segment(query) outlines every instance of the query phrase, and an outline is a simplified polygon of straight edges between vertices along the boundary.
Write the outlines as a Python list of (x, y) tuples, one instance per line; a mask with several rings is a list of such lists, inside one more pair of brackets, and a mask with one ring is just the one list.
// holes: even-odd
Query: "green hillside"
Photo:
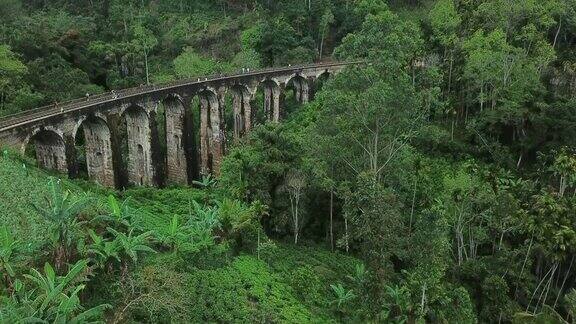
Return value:
[[(295, 248), (289, 245), (270, 241), (258, 251), (259, 256), (250, 252), (232, 253), (229, 246), (230, 242), (223, 242), (202, 251), (179, 256), (160, 248), (158, 253), (146, 257), (136, 266), (130, 279), (140, 293), (128, 294), (113, 283), (119, 277), (105, 275), (89, 289), (99, 291), (85, 301), (87, 305), (104, 301), (117, 309), (126, 308), (126, 299), (138, 298), (139, 302), (131, 305), (121, 316), (139, 321), (165, 322), (170, 320), (180, 322), (226, 321), (231, 322), (275, 321), (298, 322), (333, 322), (338, 320), (338, 313), (332, 305), (333, 295), (328, 283), (351, 281), (345, 276), (354, 274), (358, 259), (317, 248)], [(86, 220), (108, 213), (107, 198), (112, 192), (83, 181), (71, 181), (65, 177), (40, 170), (27, 161), (12, 155), (4, 155), (0, 160), (0, 182), (12, 184), (4, 187), (0, 196), (0, 208), (5, 211), (0, 216), (1, 224), (6, 225), (19, 242), (18, 267), (30, 266), (40, 268), (44, 260), (48, 259), (50, 228), (51, 224), (38, 213), (35, 206), (45, 207), (48, 202), (50, 178), (58, 177), (64, 189), (69, 191), (75, 196), (86, 196), (91, 198), (90, 206), (83, 211), (79, 218)], [(200, 202), (209, 199), (207, 194), (197, 189), (188, 188), (158, 189), (146, 188), (128, 190), (122, 194), (133, 209), (136, 221), (146, 230), (154, 230), (160, 238), (174, 214), (182, 216), (190, 213), (192, 200)], [(0, 318), (10, 319), (10, 311), (0, 311)], [(118, 315), (112, 312), (110, 317)]]

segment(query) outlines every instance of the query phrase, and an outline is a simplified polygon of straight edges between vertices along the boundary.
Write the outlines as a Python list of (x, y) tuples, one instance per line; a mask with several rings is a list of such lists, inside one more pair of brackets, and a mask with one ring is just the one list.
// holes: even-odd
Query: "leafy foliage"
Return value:
[[(117, 193), (63, 179), (45, 189), (46, 174), (7, 153), (0, 158), (0, 183), (11, 185), (0, 196), (0, 206), (6, 211), (0, 231), (0, 268), (3, 272), (0, 320), (36, 315), (46, 321), (71, 320), (85, 311), (80, 305), (99, 305), (98, 300), (111, 300), (111, 321), (233, 322), (237, 321), (282, 322), (574, 322), (574, 263), (576, 248), (576, 183), (574, 117), (576, 85), (574, 0), (383, 1), (379, 0), (233, 1), (27, 1), (0, 1), (3, 19), (0, 23), (0, 115), (113, 88), (259, 67), (336, 59), (365, 61), (325, 80), (315, 80), (314, 101), (302, 107), (287, 94), (282, 124), (264, 123), (229, 149), (218, 179), (208, 177), (194, 183), (197, 188), (131, 189)], [(46, 305), (42, 286), (58, 286), (69, 271), (68, 263), (96, 276), (88, 282), (79, 273)], [(41, 252), (47, 237), (53, 237), (53, 268), (24, 277), (22, 271), (45, 263), (51, 257)], [(102, 313), (102, 305), (85, 314)]]

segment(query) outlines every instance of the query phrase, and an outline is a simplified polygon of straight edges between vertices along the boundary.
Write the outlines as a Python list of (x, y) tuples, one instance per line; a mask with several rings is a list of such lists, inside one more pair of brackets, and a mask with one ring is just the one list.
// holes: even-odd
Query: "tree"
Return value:
[(576, 183), (576, 157), (568, 152), (567, 152), (566, 148), (563, 148), (556, 158), (551, 168), (554, 173), (554, 175), (559, 177), (559, 185), (558, 192), (561, 198), (564, 196), (566, 189), (573, 187)]
[(27, 67), (20, 61), (15, 53), (11, 51), (10, 47), (7, 45), (0, 45), (0, 114), (3, 114), (7, 104), (13, 100), (14, 100), (15, 94), (18, 88), (22, 86), (22, 79), (28, 71)]
[(458, 32), (461, 23), (461, 19), (455, 7), (453, 0), (442, 0), (437, 2), (436, 2), (430, 13), (430, 21), (434, 37), (444, 51), (443, 55), (444, 59), (449, 61), (447, 92), (450, 93), (452, 86), (452, 77), (454, 61), (454, 54), (458, 41)]
[(209, 75), (215, 73), (217, 70), (217, 64), (213, 60), (209, 58), (205, 58), (196, 53), (192, 47), (186, 47), (182, 53), (177, 57), (175, 58), (173, 62), (176, 75), (181, 78), (186, 78)]
[(319, 39), (320, 37), (319, 54), (319, 59), (321, 60), (322, 58), (324, 41), (327, 33), (328, 33), (330, 26), (330, 25), (334, 23), (334, 15), (333, 15), (331, 10), (328, 8), (322, 16), (319, 24), (320, 32)]
[[(378, 181), (382, 179), (387, 170), (415, 134), (424, 117), (424, 112), (419, 110), (419, 103), (415, 101), (415, 96), (411, 91), (409, 84), (398, 82), (391, 84), (384, 81), (377, 81), (378, 74), (375, 70), (368, 68), (359, 70), (350, 71), (341, 75), (334, 81), (333, 86), (338, 87), (325, 96), (318, 96), (321, 105), (316, 132), (319, 137), (326, 137), (326, 141), (319, 138), (318, 143), (325, 143), (332, 146), (327, 148), (329, 156), (336, 157), (348, 167), (348, 172), (357, 175), (367, 171)], [(355, 85), (359, 86), (358, 92), (351, 92), (350, 86), (354, 89)], [(347, 82), (346, 86), (340, 82)], [(348, 149), (342, 151), (343, 146)]]
[(137, 23), (134, 27), (133, 31), (134, 35), (133, 45), (137, 48), (141, 50), (144, 56), (145, 64), (146, 79), (146, 83), (149, 84), (149, 68), (148, 57), (151, 50), (158, 44), (158, 40), (150, 30), (145, 27), (141, 23)]
[(405, 233), (401, 215), (402, 202), (392, 189), (385, 186), (367, 171), (357, 176), (354, 183), (350, 184), (350, 190), (343, 194), (344, 204), (344, 212), (351, 225), (350, 238), (357, 244), (357, 248), (362, 254), (368, 265), (374, 272), (376, 281), (372, 284), (381, 289), (392, 268), (392, 257), (400, 258), (404, 255), (405, 238), (397, 233)]
[(281, 57), (289, 50), (298, 47), (298, 41), (295, 36), (296, 33), (293, 27), (288, 23), (284, 17), (279, 17), (266, 21), (261, 29), (262, 33), (258, 40), (255, 43), (255, 48), (262, 56), (264, 64), (269, 65), (278, 64)]
[(395, 14), (388, 10), (378, 10), (376, 14), (368, 14), (361, 27), (357, 32), (349, 34), (343, 38), (342, 43), (335, 51), (335, 56), (340, 59), (346, 60), (363, 59), (368, 61), (383, 71), (385, 70), (390, 77), (395, 76), (402, 72), (406, 72), (409, 66), (417, 55), (422, 43), (419, 32), (416, 26), (409, 22), (400, 20)]
[(4, 12), (6, 21), (10, 21), (18, 18), (22, 13), (22, 5), (21, 0), (4, 0), (0, 1), (0, 12)]
[(291, 217), (293, 228), (294, 244), (298, 243), (299, 234), (302, 226), (301, 211), (301, 207), (300, 205), (302, 196), (303, 196), (306, 185), (306, 180), (304, 174), (297, 170), (290, 170), (286, 176), (285, 185), (289, 195), (290, 203)]

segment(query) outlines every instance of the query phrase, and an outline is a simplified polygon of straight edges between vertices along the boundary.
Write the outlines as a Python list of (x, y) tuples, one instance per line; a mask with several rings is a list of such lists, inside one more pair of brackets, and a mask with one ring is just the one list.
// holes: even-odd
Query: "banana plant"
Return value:
[(181, 223), (177, 215), (173, 215), (173, 216), (164, 234), (163, 240), (162, 240), (164, 244), (168, 245), (172, 248), (175, 253), (179, 251), (182, 246), (184, 246), (189, 239), (190, 235), (191, 225), (186, 225)]
[(221, 224), (219, 214), (219, 209), (215, 207), (203, 207), (195, 201), (192, 201), (193, 209), (193, 215), (190, 215), (189, 225), (196, 227), (200, 227), (206, 229), (211, 229), (209, 230), (220, 228)]
[(44, 274), (33, 268), (30, 274), (25, 274), (25, 278), (29, 279), (35, 287), (30, 296), (26, 299), (29, 303), (27, 310), (28, 317), (22, 320), (26, 322), (78, 323), (83, 323), (100, 316), (105, 309), (110, 307), (110, 305), (104, 304), (85, 310), (82, 306), (78, 297), (78, 293), (85, 288), (84, 284), (77, 285), (77, 282), (84, 280), (82, 276), (87, 267), (87, 260), (81, 260), (72, 266), (69, 272), (63, 276), (58, 276), (50, 264), (46, 263), (44, 267)]
[(207, 175), (203, 175), (201, 181), (192, 181), (193, 185), (194, 185), (200, 188), (204, 194), (204, 197), (202, 198), (204, 202), (209, 202), (212, 198), (213, 200), (213, 194), (216, 188), (217, 181), (216, 178), (209, 174)]
[(56, 268), (61, 271), (63, 266), (68, 260), (73, 245), (78, 238), (81, 225), (85, 223), (84, 221), (79, 221), (78, 216), (88, 205), (92, 200), (85, 196), (79, 197), (75, 197), (67, 190), (63, 190), (59, 180), (55, 180), (51, 178), (48, 185), (49, 197), (47, 197), (47, 207), (34, 206), (38, 213), (48, 220), (52, 225), (53, 232), (51, 237), (56, 246), (55, 257)]
[(88, 233), (92, 241), (92, 243), (86, 246), (86, 253), (92, 262), (99, 268), (103, 268), (110, 259), (114, 259), (120, 262), (119, 253), (120, 249), (116, 241), (110, 241), (97, 234), (94, 230), (90, 229), (89, 228)]
[(195, 181), (197, 180), (192, 181), (193, 184), (198, 186), (202, 188), (203, 189), (209, 189), (213, 188), (216, 184), (217, 182), (215, 178), (210, 174), (206, 175), (203, 175), (201, 181)]
[(157, 252), (149, 246), (152, 237), (153, 231), (149, 231), (138, 235), (133, 234), (134, 230), (132, 227), (127, 234), (120, 232), (112, 228), (108, 227), (108, 231), (114, 235), (116, 244), (119, 246), (119, 252), (130, 258), (135, 264), (138, 259), (138, 255), (140, 252), (155, 253)]
[(219, 209), (216, 207), (203, 207), (195, 201), (192, 201), (193, 208), (193, 212), (190, 216), (188, 223), (190, 227), (192, 243), (196, 251), (206, 247), (213, 245), (216, 237), (214, 234), (214, 230), (221, 228)]
[(338, 308), (340, 308), (345, 304), (350, 301), (357, 297), (356, 296), (353, 291), (354, 290), (349, 290), (345, 289), (341, 283), (335, 284), (337, 285), (331, 284), (330, 286), (334, 293), (336, 298), (336, 299), (332, 302), (337, 304)]
[(358, 263), (355, 267), (355, 271), (354, 275), (349, 275), (346, 277), (355, 283), (357, 287), (362, 287), (365, 282), (367, 281), (368, 273), (364, 264), (362, 263)]
[(93, 222), (100, 221), (104, 221), (109, 223), (113, 223), (127, 229), (128, 228), (134, 227), (133, 213), (128, 204), (128, 198), (120, 203), (115, 196), (109, 194), (108, 199), (108, 205), (110, 212), (106, 215), (101, 215), (96, 217), (92, 220)]
[(0, 273), (5, 273), (5, 280), (7, 285), (10, 286), (12, 281), (11, 278), (15, 277), (14, 264), (14, 260), (13, 256), (16, 251), (18, 241), (14, 239), (14, 238), (5, 224), (0, 229)]

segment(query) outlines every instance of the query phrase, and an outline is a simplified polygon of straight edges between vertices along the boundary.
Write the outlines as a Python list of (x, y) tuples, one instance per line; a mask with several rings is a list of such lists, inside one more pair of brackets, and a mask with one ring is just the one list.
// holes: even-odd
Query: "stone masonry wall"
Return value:
[(165, 114), (166, 131), (165, 135), (166, 139), (166, 162), (167, 182), (173, 184), (187, 184), (187, 165), (184, 144), (185, 131), (184, 133), (185, 111), (184, 106), (176, 99), (171, 99), (164, 102)]
[(129, 183), (135, 185), (152, 186), (154, 183), (154, 175), (152, 163), (151, 148), (151, 132), (148, 117), (145, 111), (139, 107), (132, 107), (125, 113), (128, 145), (128, 177)]
[(86, 154), (86, 159), (89, 178), (94, 181), (106, 187), (114, 187), (115, 183), (114, 178), (114, 171), (112, 157), (112, 152), (110, 131), (106, 123), (100, 119), (95, 119), (84, 122), (84, 130)]

